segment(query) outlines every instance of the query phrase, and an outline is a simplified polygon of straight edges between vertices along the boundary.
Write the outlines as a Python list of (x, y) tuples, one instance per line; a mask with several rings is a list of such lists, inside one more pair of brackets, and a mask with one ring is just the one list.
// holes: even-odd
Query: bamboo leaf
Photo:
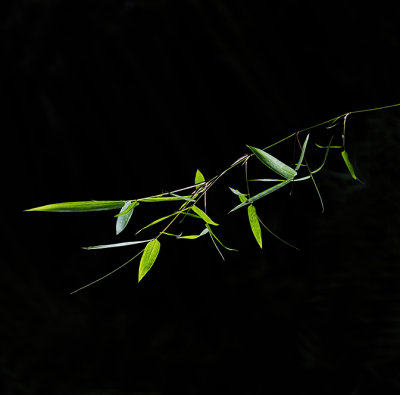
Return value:
[(178, 238), (182, 235), (182, 233), (178, 235), (176, 234), (169, 233), (164, 231), (165, 232), (161, 232), (161, 234), (173, 237)]
[(316, 147), (323, 149), (343, 149), (343, 145), (337, 146), (330, 145), (326, 146), (322, 146), (322, 145), (315, 143)]
[(181, 239), (187, 239), (191, 240), (196, 239), (208, 233), (209, 231), (206, 227), (201, 233), (197, 235), (193, 235), (179, 236), (176, 238)]
[(101, 211), (117, 209), (121, 208), (125, 205), (126, 201), (122, 200), (114, 201), (94, 201), (84, 201), (68, 202), (56, 203), (42, 206), (30, 209), (25, 211), (57, 212), (84, 212)]
[[(200, 184), (205, 182), (205, 179), (203, 175), (200, 171), (200, 170), (197, 169), (195, 177), (195, 184), (196, 184)], [(200, 187), (200, 185), (197, 185), (196, 188), (196, 189)]]
[(349, 159), (348, 153), (344, 150), (343, 152), (342, 150), (342, 156), (347, 167), (351, 175), (355, 180), (359, 180), (355, 173), (354, 168), (352, 164)]
[(248, 214), (250, 226), (253, 234), (256, 240), (260, 247), (261, 249), (262, 247), (262, 236), (260, 224), (256, 213), (256, 209), (254, 205), (250, 204), (248, 207)]
[(279, 175), (283, 177), (288, 180), (293, 178), (297, 175), (297, 171), (279, 160), (273, 156), (266, 152), (256, 147), (248, 146), (248, 147), (263, 164)]
[(178, 212), (174, 212), (174, 213), (168, 215), (157, 219), (147, 225), (136, 232), (136, 235), (145, 229), (154, 225), (160, 222), (173, 216), (178, 214)]
[(298, 171), (302, 163), (304, 158), (305, 152), (309, 138), (309, 134), (307, 135), (302, 147), (300, 157), (297, 165), (295, 169), (296, 173)]
[(125, 204), (121, 209), (120, 213), (115, 217), (117, 217), (116, 226), (116, 233), (117, 235), (121, 233), (125, 228), (130, 220), (134, 209), (139, 203), (136, 201), (133, 202), (129, 201), (125, 203)]
[(293, 181), (291, 178), (280, 183), (275, 185), (260, 193), (248, 199), (232, 209), (229, 213), (235, 211), (240, 208), (249, 204), (251, 204), (260, 199), (270, 194), (283, 187), (292, 181)]
[(213, 226), (218, 226), (218, 224), (213, 221), (205, 212), (198, 207), (194, 205), (193, 204), (190, 208), (200, 217), (208, 224), (215, 225)]
[(231, 192), (240, 197), (241, 196), (245, 197), (248, 195), (243, 193), (242, 193), (236, 189), (234, 189), (230, 187), (228, 188), (232, 191)]
[(160, 242), (156, 239), (151, 240), (153, 241), (149, 241), (144, 250), (143, 253), (139, 266), (138, 278), (138, 282), (140, 282), (147, 273), (150, 270), (154, 263), (159, 253), (160, 247)]
[[(119, 213), (114, 216), (116, 217), (122, 216), (124, 215), (134, 208), (139, 205), (139, 201), (138, 203), (135, 199), (135, 201), (127, 201), (126, 203), (121, 209)], [(124, 208), (125, 207), (127, 208)]]
[(185, 196), (177, 195), (177, 194), (170, 192), (170, 196), (171, 195), (180, 199), (181, 200), (183, 200), (191, 202), (195, 202), (195, 199), (191, 198), (193, 197)]
[(118, 243), (102, 245), (92, 246), (86, 247), (82, 247), (83, 249), (88, 250), (101, 249), (112, 248), (116, 248), (121, 247), (128, 246), (145, 243), (150, 241), (152, 240), (141, 240), (139, 241), (134, 241)]

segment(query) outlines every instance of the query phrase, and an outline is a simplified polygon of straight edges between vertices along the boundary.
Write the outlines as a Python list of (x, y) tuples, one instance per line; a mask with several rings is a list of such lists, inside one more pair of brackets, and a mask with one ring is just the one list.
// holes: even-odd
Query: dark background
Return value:
[[(163, 238), (159, 260), (141, 283), (137, 284), (138, 260), (103, 282), (70, 297), (69, 292), (118, 266), (135, 253), (136, 249), (82, 251), (81, 246), (131, 240), (136, 229), (166, 212), (162, 207), (140, 205), (129, 228), (116, 239), (113, 213), (67, 214), (23, 213), (24, 209), (53, 202), (98, 199), (132, 199), (191, 184), (198, 167), (209, 179), (246, 152), (245, 144), (263, 147), (295, 131), (349, 111), (399, 103), (399, 57), (398, 10), (373, 3), (356, 7), (344, 2), (295, 3), (215, 0), (79, 1), (2, 1), (1, 6), (2, 104), (2, 238), (0, 391), (5, 394), (104, 394), (175, 390), (186, 392), (232, 390), (248, 393), (299, 394), (395, 394), (400, 392), (400, 336), (399, 199), (398, 176), (400, 112), (396, 109), (350, 116), (347, 123), (348, 149), (363, 184), (352, 181), (336, 150), (317, 179), (326, 207), (323, 215), (313, 185), (298, 186), (291, 197), (283, 190), (257, 205), (261, 218), (282, 236), (302, 248), (298, 253), (264, 233), (264, 250), (260, 251), (251, 236), (244, 211), (226, 215), (237, 202), (227, 186), (243, 188), (243, 169), (234, 170), (208, 195), (208, 212), (220, 225), (217, 232), (226, 244), (240, 249), (238, 253), (226, 253), (223, 263), (207, 237), (192, 243)], [(292, 159), (292, 142), (272, 151), (279, 156)], [(313, 142), (327, 142), (328, 132), (321, 128), (312, 133)], [(262, 171), (251, 161), (249, 171)]]

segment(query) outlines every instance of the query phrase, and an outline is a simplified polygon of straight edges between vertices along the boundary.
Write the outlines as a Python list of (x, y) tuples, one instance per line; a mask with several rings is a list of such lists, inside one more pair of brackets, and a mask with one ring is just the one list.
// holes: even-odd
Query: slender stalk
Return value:
[(71, 292), (70, 291), (70, 295), (74, 294), (94, 284), (99, 282), (113, 274), (121, 269), (133, 260), (138, 256), (145, 250), (143, 248), (140, 252), (121, 265), (117, 267), (117, 268), (97, 279), (75, 290)]

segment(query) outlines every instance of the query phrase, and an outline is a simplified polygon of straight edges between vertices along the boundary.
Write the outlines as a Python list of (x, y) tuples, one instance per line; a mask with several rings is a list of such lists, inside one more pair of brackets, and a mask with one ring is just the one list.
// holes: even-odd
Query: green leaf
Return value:
[(218, 226), (218, 224), (213, 221), (205, 212), (196, 206), (194, 205), (193, 204), (190, 208), (197, 214), (208, 224), (215, 225), (213, 226)]
[(256, 213), (256, 209), (254, 205), (250, 204), (248, 207), (248, 214), (250, 226), (254, 236), (256, 240), (260, 247), (261, 249), (262, 247), (262, 236), (260, 224)]
[(206, 227), (201, 233), (197, 235), (193, 235), (179, 236), (176, 238), (181, 239), (187, 239), (191, 240), (196, 239), (208, 233), (209, 231)]
[(136, 201), (127, 201), (125, 205), (121, 209), (119, 213), (114, 216), (115, 217), (123, 216), (124, 215), (134, 208), (139, 205), (139, 202), (135, 200)]
[(242, 193), (236, 189), (234, 189), (230, 187), (228, 188), (232, 191), (231, 192), (240, 197), (240, 196), (245, 197), (248, 195), (243, 193)]
[(183, 200), (191, 202), (195, 202), (195, 199), (191, 198), (193, 197), (188, 196), (184, 196), (178, 195), (174, 193), (170, 192), (170, 196), (171, 195), (175, 197), (179, 198), (179, 200)]
[(126, 202), (122, 200), (114, 201), (94, 201), (85, 201), (67, 202), (51, 204), (38, 207), (27, 210), (26, 211), (56, 212), (85, 212), (102, 211), (109, 210), (118, 209), (124, 206)]
[(85, 247), (82, 247), (83, 249), (88, 250), (101, 249), (112, 248), (116, 248), (121, 247), (128, 246), (145, 243), (150, 241), (152, 240), (141, 240), (139, 241), (134, 241), (118, 243), (113, 244), (101, 245)]
[(115, 217), (117, 217), (116, 226), (116, 233), (117, 235), (121, 233), (124, 230), (132, 216), (134, 208), (139, 204), (137, 201), (129, 201), (125, 203), (125, 204), (121, 209), (119, 214)]
[(147, 273), (150, 270), (154, 263), (159, 253), (160, 247), (160, 242), (156, 239), (151, 240), (153, 241), (148, 242), (144, 250), (139, 266), (138, 278), (138, 282), (140, 282)]
[[(197, 169), (195, 177), (195, 184), (196, 184), (200, 184), (205, 182), (205, 179), (203, 175), (200, 171), (200, 170)], [(200, 185), (197, 185), (196, 188), (196, 189), (200, 187)]]
[(266, 152), (256, 147), (248, 146), (248, 147), (263, 164), (279, 175), (283, 177), (288, 180), (293, 179), (297, 175), (297, 171), (279, 160), (273, 156)]
[(347, 167), (351, 175), (355, 180), (359, 180), (354, 171), (354, 168), (352, 164), (349, 159), (348, 154), (345, 150), (343, 151), (342, 152), (342, 156)]
[(260, 193), (248, 199), (232, 209), (229, 213), (233, 212), (242, 207), (253, 203), (258, 200), (270, 194), (283, 187), (294, 180), (290, 179), (289, 179), (275, 185)]
[(174, 213), (168, 215), (157, 219), (147, 225), (136, 232), (136, 235), (145, 229), (154, 225), (160, 222), (173, 216), (178, 214), (178, 212), (174, 212)]
[(295, 169), (296, 173), (298, 171), (302, 163), (304, 158), (305, 152), (309, 138), (309, 134), (307, 135), (302, 147), (300, 156), (299, 161)]
[(329, 145), (327, 146), (323, 146), (319, 144), (315, 143), (316, 147), (323, 149), (343, 149), (343, 146), (342, 145), (338, 146)]
[(174, 234), (170, 233), (163, 231), (165, 232), (161, 232), (161, 234), (173, 237), (178, 238), (182, 235), (182, 233), (178, 235), (179, 234)]

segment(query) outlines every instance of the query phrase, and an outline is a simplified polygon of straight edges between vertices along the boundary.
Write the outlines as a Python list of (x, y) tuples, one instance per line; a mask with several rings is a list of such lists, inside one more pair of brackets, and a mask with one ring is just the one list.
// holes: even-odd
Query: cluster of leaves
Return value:
[[(152, 267), (159, 254), (161, 246), (160, 240), (161, 236), (169, 236), (178, 239), (195, 240), (208, 234), (220, 255), (224, 259), (220, 247), (230, 251), (236, 251), (224, 245), (212, 229), (219, 224), (210, 218), (206, 211), (206, 193), (224, 174), (239, 165), (245, 165), (246, 183), (247, 189), (246, 194), (230, 187), (231, 192), (237, 196), (240, 201), (229, 213), (246, 207), (251, 230), (260, 249), (263, 245), (261, 227), (263, 227), (276, 238), (290, 246), (296, 248), (273, 233), (259, 218), (254, 203), (288, 185), (302, 181), (311, 180), (319, 196), (323, 211), (323, 203), (314, 176), (324, 167), (330, 150), (334, 148), (341, 149), (341, 156), (352, 178), (359, 181), (345, 147), (345, 137), (346, 121), (350, 112), (313, 126), (299, 131), (263, 149), (248, 146), (250, 152), (237, 160), (229, 167), (213, 178), (206, 180), (202, 173), (197, 169), (193, 185), (175, 191), (162, 193), (158, 195), (130, 200), (106, 201), (91, 201), (69, 202), (51, 204), (34, 208), (26, 211), (67, 212), (89, 212), (109, 210), (120, 210), (116, 216), (116, 235), (120, 234), (127, 226), (135, 210), (141, 203), (153, 203), (180, 202), (179, 208), (166, 216), (156, 219), (138, 231), (135, 235), (146, 229), (162, 223), (166, 224), (150, 239), (86, 247), (84, 248), (88, 250), (120, 247), (144, 244), (144, 248), (127, 262), (111, 272), (73, 292), (76, 292), (93, 284), (116, 272), (137, 257), (141, 255), (138, 274), (139, 283)], [(312, 171), (305, 156), (309, 140), (309, 133), (301, 143), (300, 136), (303, 132), (323, 126), (328, 130), (336, 127), (343, 119), (342, 138), (342, 145), (332, 145), (334, 133), (327, 145), (316, 144), (317, 149), (325, 150), (321, 165)], [(291, 138), (296, 139), (300, 154), (297, 162), (293, 168), (267, 152), (268, 149)], [(183, 220), (186, 216), (202, 222), (204, 229), (198, 234), (191, 234), (186, 235), (171, 233), (170, 228), (179, 219)], [(279, 178), (266, 178), (249, 180), (247, 176), (247, 168), (248, 162), (253, 156), (274, 173)], [(249, 182), (272, 183), (273, 185), (252, 196), (250, 192)], [(400, 105), (400, 104), (380, 108), (357, 111), (352, 113), (366, 112)], [(301, 168), (306, 168), (307, 174), (299, 177)], [(201, 198), (204, 200), (204, 209), (199, 207)]]

